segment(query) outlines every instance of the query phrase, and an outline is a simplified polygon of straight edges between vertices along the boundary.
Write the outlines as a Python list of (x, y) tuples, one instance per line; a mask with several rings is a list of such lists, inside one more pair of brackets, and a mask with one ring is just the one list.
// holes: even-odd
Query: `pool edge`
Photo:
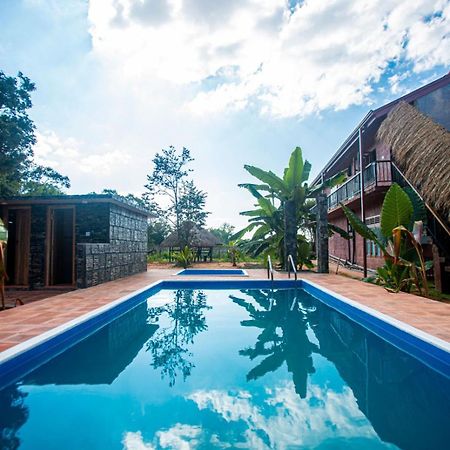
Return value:
[[(30, 352), (29, 370), (24, 369), (23, 373), (27, 373), (56, 356), (67, 348), (75, 344), (140, 303), (139, 296), (147, 292), (151, 295), (163, 289), (181, 289), (185, 288), (210, 289), (221, 289), (225, 288), (234, 289), (246, 288), (251, 289), (292, 288), (297, 286), (327, 305), (401, 350), (429, 365), (433, 359), (442, 364), (445, 369), (449, 364), (446, 360), (450, 359), (450, 343), (386, 314), (337, 293), (314, 282), (300, 278), (297, 282), (293, 280), (276, 280), (272, 282), (266, 279), (228, 279), (210, 279), (162, 279), (141, 288), (67, 322), (0, 352), (0, 367), (6, 367), (6, 372), (1, 375), (2, 380), (8, 374), (26, 366), (25, 355)], [(415, 339), (416, 343), (407, 342), (407, 349), (391, 341), (392, 333), (385, 336), (372, 328), (336, 305), (336, 301), (384, 324), (405, 334), (400, 341), (409, 336)], [(417, 347), (417, 342), (431, 346), (431, 350), (435, 349), (446, 354), (447, 358), (443, 360), (433, 353), (429, 353), (426, 348)], [(128, 301), (135, 299), (136, 304), (114, 314), (114, 309), (124, 307)], [(11, 381), (0, 381), (0, 389), (15, 381), (20, 377), (12, 377)], [(55, 351), (46, 358), (42, 356), (58, 346), (62, 347), (65, 342), (66, 346), (59, 351)], [(90, 332), (85, 330), (96, 325), (95, 319), (104, 319), (103, 325), (99, 324)], [(33, 367), (32, 361), (40, 357), (44, 360)], [(77, 331), (80, 335), (86, 333), (77, 340), (71, 335), (76, 335)], [(426, 360), (417, 354), (417, 349), (422, 355), (429, 356)], [(330, 296), (333, 301), (322, 297)], [(442, 372), (432, 364), (433, 369)], [(315, 295), (314, 290), (319, 291), (319, 295)], [(75, 342), (70, 344), (70, 338)]]

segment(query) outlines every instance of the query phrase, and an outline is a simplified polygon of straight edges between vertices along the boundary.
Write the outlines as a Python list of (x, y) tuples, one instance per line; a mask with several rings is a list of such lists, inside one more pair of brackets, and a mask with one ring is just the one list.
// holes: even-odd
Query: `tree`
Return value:
[(7, 76), (0, 70), (0, 197), (15, 195), (51, 195), (64, 193), (60, 189), (70, 187), (69, 179), (50, 168), (38, 165), (33, 162), (33, 151), (32, 146), (36, 143), (35, 130), (35, 125), (29, 117), (27, 112), (32, 106), (30, 94), (35, 90), (35, 86), (28, 77), (19, 72), (17, 77)]
[(232, 237), (234, 233), (235, 227), (232, 225), (228, 223), (224, 223), (217, 228), (211, 228), (208, 230), (225, 244), (228, 244), (232, 239)]
[(168, 377), (170, 387), (174, 386), (177, 376), (181, 375), (184, 381), (190, 375), (195, 366), (192, 360), (193, 356), (189, 348), (194, 342), (194, 337), (198, 334), (207, 330), (206, 318), (205, 313), (212, 307), (207, 304), (207, 298), (203, 291), (183, 290), (176, 290), (173, 301), (162, 306), (149, 307), (148, 312), (149, 322), (158, 324), (159, 328), (146, 345), (152, 356), (152, 366), (156, 369), (161, 368), (161, 378)]
[(204, 226), (209, 212), (204, 211), (207, 194), (197, 188), (191, 180), (184, 182), (181, 191), (181, 196), (179, 202), (179, 211), (181, 223), (187, 221), (193, 222), (199, 226)]
[(167, 222), (163, 219), (159, 219), (157, 220), (149, 222), (147, 231), (148, 235), (148, 249), (150, 250), (161, 244), (162, 241), (168, 236), (170, 232), (170, 228)]
[[(175, 147), (171, 146), (167, 149), (162, 149), (161, 153), (157, 153), (153, 160), (154, 167), (152, 174), (147, 176), (148, 183), (145, 185), (146, 191), (143, 198), (155, 205), (155, 211), (160, 217), (164, 217), (170, 224), (173, 229), (179, 232), (184, 221), (190, 221), (200, 226), (204, 225), (208, 213), (204, 211), (206, 196), (207, 194), (196, 188), (193, 182), (187, 179), (188, 175), (192, 170), (185, 167), (193, 160), (188, 149), (183, 147), (182, 151), (178, 154)], [(158, 201), (161, 197), (169, 202), (168, 206), (161, 206)]]
[[(138, 197), (132, 194), (123, 195), (119, 194), (117, 190), (113, 189), (106, 188), (102, 190), (101, 194), (106, 194), (118, 197), (128, 203), (140, 208), (142, 208), (150, 210), (152, 209), (152, 205), (142, 197)], [(95, 194), (95, 192), (92, 193)]]

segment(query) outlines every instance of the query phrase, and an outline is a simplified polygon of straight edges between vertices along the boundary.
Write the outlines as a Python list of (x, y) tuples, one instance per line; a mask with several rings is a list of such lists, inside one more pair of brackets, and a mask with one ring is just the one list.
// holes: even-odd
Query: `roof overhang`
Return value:
[(4, 198), (0, 198), (0, 206), (16, 206), (39, 205), (65, 205), (88, 204), (94, 204), (105, 203), (112, 204), (150, 218), (156, 218), (157, 216), (145, 209), (134, 205), (124, 200), (120, 197), (109, 194), (88, 194), (84, 195), (68, 195), (46, 196), (19, 196)]
[(397, 104), (402, 101), (405, 102), (410, 103), (450, 83), (450, 71), (449, 73), (438, 79), (407, 94), (374, 110), (369, 112), (356, 127), (316, 177), (312, 183), (313, 186), (319, 183), (324, 176), (343, 158), (358, 139), (359, 130), (362, 129), (362, 132), (375, 124), (378, 125)]

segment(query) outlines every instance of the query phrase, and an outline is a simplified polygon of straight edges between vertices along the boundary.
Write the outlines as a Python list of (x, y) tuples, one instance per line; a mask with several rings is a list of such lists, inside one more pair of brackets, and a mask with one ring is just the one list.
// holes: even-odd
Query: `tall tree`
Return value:
[(191, 180), (183, 183), (179, 205), (180, 216), (181, 222), (190, 221), (199, 226), (204, 226), (209, 212), (204, 211), (207, 194), (197, 188)]
[(150, 221), (147, 228), (148, 244), (148, 251), (153, 250), (168, 236), (170, 232), (170, 228), (167, 222), (163, 219), (159, 219)]
[(195, 367), (190, 349), (196, 335), (207, 330), (207, 326), (205, 313), (212, 307), (207, 304), (207, 298), (204, 291), (176, 290), (173, 301), (162, 306), (150, 307), (148, 313), (150, 323), (156, 323), (160, 327), (147, 343), (147, 348), (152, 354), (152, 367), (156, 369), (161, 368), (161, 377), (169, 379), (169, 386), (174, 386), (177, 376), (181, 375), (185, 381)]
[(228, 223), (223, 223), (223, 224), (216, 228), (210, 228), (209, 231), (222, 241), (224, 244), (228, 244), (232, 239), (233, 233), (234, 235), (235, 226), (232, 225)]
[(32, 147), (36, 142), (35, 127), (27, 112), (32, 107), (31, 94), (36, 88), (29, 78), (19, 72), (17, 77), (7, 76), (0, 70), (0, 197), (13, 195), (58, 194), (62, 193), (61, 188), (70, 187), (69, 179), (50, 168), (38, 165), (33, 162), (33, 151)]
[[(183, 222), (187, 221), (191, 221), (200, 226), (204, 225), (208, 213), (204, 211), (206, 196), (207, 194), (196, 188), (193, 182), (187, 178), (192, 169), (186, 167), (193, 160), (188, 149), (183, 147), (182, 151), (179, 154), (172, 145), (167, 149), (162, 149), (161, 153), (157, 153), (153, 160), (154, 167), (152, 173), (147, 178), (149, 182), (145, 185), (146, 191), (143, 197), (154, 206), (155, 211), (160, 217), (164, 217), (170, 224), (173, 229), (180, 233)], [(168, 205), (163, 204), (166, 201)]]

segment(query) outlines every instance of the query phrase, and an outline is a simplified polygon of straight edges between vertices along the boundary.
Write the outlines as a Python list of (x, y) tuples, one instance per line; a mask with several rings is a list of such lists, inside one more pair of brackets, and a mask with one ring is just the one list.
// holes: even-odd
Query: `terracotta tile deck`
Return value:
[[(151, 269), (149, 272), (114, 281), (92, 288), (68, 292), (12, 309), (0, 312), (0, 352), (62, 324), (161, 279), (171, 279), (177, 269)], [(387, 293), (383, 288), (333, 274), (304, 273), (301, 277), (315, 282), (320, 285), (413, 326), (442, 339), (450, 342), (450, 304), (443, 303), (403, 293), (397, 294)], [(260, 269), (247, 269), (250, 279), (266, 279), (266, 271)], [(287, 278), (286, 274), (277, 274), (276, 279)], [(182, 279), (197, 279), (205, 277), (188, 276)]]

